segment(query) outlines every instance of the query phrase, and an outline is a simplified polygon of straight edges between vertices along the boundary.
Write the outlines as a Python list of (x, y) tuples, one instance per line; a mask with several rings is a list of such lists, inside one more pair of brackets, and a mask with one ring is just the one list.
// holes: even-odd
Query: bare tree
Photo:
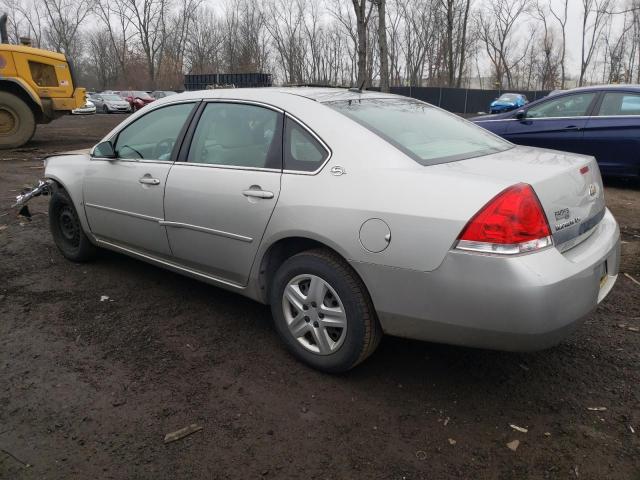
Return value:
[[(534, 15), (542, 25), (541, 50), (542, 58), (540, 62), (538, 76), (541, 89), (546, 90), (551, 90), (555, 89), (558, 78), (558, 63), (560, 63), (562, 68), (563, 61), (562, 57), (563, 53), (560, 54), (560, 60), (558, 60), (556, 52), (554, 31), (550, 29), (547, 20), (548, 10), (539, 2), (537, 2)], [(564, 42), (561, 50), (564, 50)]]
[(90, 57), (91, 64), (98, 82), (99, 88), (104, 89), (117, 83), (119, 72), (118, 53), (113, 47), (110, 36), (110, 32), (106, 28), (93, 31), (89, 36), (89, 46), (92, 53)]
[(467, 37), (471, 0), (439, 0), (440, 7), (444, 10), (445, 22), (444, 38), (447, 73), (447, 85), (452, 86), (460, 87), (461, 79), (464, 71), (466, 59), (466, 52), (468, 41)]
[(551, 0), (549, 0), (549, 10), (552, 15), (557, 21), (560, 26), (562, 39), (560, 59), (561, 79), (560, 88), (564, 90), (566, 81), (566, 28), (568, 17), (568, 6), (569, 0), (564, 0), (563, 8), (560, 12), (556, 12), (552, 7)]
[(270, 34), (281, 64), (284, 68), (284, 79), (286, 83), (301, 83), (303, 79), (303, 55), (302, 32), (304, 24), (304, 12), (307, 2), (303, 0), (291, 2), (287, 0), (272, 0), (266, 7), (266, 20), (265, 27)]
[(377, 7), (378, 19), (378, 38), (379, 48), (380, 70), (380, 90), (383, 92), (389, 92), (389, 58), (387, 38), (386, 15), (386, 0), (376, 0), (375, 2)]
[[(481, 12), (478, 18), (478, 29), (481, 40), (484, 44), (486, 52), (493, 67), (496, 84), (502, 87), (506, 75), (507, 85), (510, 89), (514, 86), (512, 70), (528, 53), (528, 43), (524, 48), (514, 35), (514, 27), (522, 15), (527, 12), (531, 4), (531, 0), (493, 0), (485, 11)], [(514, 50), (521, 54), (512, 54)], [(531, 36), (527, 40), (531, 42)]]
[(91, 11), (92, 7), (92, 0), (42, 0), (43, 8), (48, 21), (45, 32), (48, 42), (51, 47), (68, 55), (73, 59), (79, 56), (81, 47), (80, 42), (79, 29)]
[(125, 12), (130, 15), (132, 27), (136, 33), (136, 39), (140, 44), (143, 53), (151, 89), (155, 89), (157, 80), (157, 74), (159, 65), (162, 61), (163, 57), (167, 31), (166, 26), (167, 13), (169, 9), (169, 0), (122, 0)]
[(372, 3), (369, 5), (367, 0), (352, 0), (353, 7), (356, 18), (356, 26), (358, 43), (357, 50), (357, 79), (356, 81), (358, 86), (365, 86), (368, 77), (367, 66), (367, 29), (372, 10)]
[(582, 6), (583, 8), (581, 20), (581, 61), (579, 81), (579, 86), (584, 85), (587, 70), (593, 58), (597, 45), (597, 41), (609, 15), (608, 9), (611, 5), (611, 0), (582, 0)]

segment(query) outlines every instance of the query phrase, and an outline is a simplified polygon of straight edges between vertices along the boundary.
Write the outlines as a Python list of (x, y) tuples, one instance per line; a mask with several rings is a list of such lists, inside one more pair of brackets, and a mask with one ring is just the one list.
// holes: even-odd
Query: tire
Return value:
[(103, 113), (105, 114), (107, 114), (111, 113), (106, 105), (104, 105), (103, 108)]
[(52, 194), (49, 206), (49, 212), (50, 230), (56, 245), (65, 258), (75, 262), (85, 262), (92, 259), (97, 252), (97, 248), (90, 241), (84, 232), (78, 217), (77, 212), (71, 200), (66, 191), (59, 189)]
[(34, 114), (29, 106), (21, 99), (16, 95), (6, 92), (0, 92), (0, 149), (4, 149), (17, 148), (27, 143), (33, 136), (35, 132), (36, 124)]
[[(336, 254), (326, 249), (304, 251), (289, 258), (282, 264), (274, 276), (270, 291), (270, 302), (276, 330), (287, 347), (297, 358), (316, 369), (330, 373), (337, 373), (349, 370), (364, 360), (377, 348), (382, 336), (382, 332), (371, 300), (362, 281), (346, 262)], [(322, 303), (314, 302), (314, 298), (323, 298)], [(345, 326), (332, 327), (326, 325), (340, 325), (341, 321)], [(316, 295), (312, 292), (324, 292)], [(291, 330), (297, 330), (296, 336)]]

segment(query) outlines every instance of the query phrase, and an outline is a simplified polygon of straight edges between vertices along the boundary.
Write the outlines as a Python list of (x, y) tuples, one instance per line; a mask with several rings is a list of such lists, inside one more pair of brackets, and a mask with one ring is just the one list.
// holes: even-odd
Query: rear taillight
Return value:
[(534, 251), (547, 247), (553, 244), (549, 225), (539, 200), (537, 196), (530, 185), (521, 183), (504, 190), (485, 205), (467, 224), (460, 235), (456, 247), (457, 249), (480, 252), (502, 254), (516, 254)]

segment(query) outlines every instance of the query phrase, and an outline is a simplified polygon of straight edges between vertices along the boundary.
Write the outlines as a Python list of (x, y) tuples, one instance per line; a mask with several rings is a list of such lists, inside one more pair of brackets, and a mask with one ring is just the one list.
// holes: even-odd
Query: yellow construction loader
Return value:
[(0, 149), (16, 148), (22, 146), (32, 138), (37, 124), (47, 123), (84, 105), (86, 93), (84, 88), (76, 88), (72, 64), (64, 54), (30, 47), (28, 39), (23, 39), (22, 45), (9, 45), (6, 25), (7, 17), (5, 13), (0, 18)]

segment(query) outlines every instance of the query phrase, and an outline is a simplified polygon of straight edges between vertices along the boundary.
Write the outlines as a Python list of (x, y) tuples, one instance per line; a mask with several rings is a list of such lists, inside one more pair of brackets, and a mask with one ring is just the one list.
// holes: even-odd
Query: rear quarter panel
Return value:
[[(272, 243), (286, 236), (300, 236), (315, 239), (329, 245), (349, 260), (431, 272), (438, 267), (468, 220), (484, 204), (508, 185), (507, 181), (464, 174), (465, 169), (448, 164), (424, 167), (420, 165), (379, 137), (341, 114), (314, 102), (309, 102), (308, 112), (295, 112), (332, 148), (332, 155), (327, 165), (316, 175), (283, 174), (280, 197), (264, 236), (258, 260)], [(383, 219), (392, 231), (390, 245), (380, 253), (371, 253), (361, 245), (359, 233), (364, 221), (375, 218)], [(347, 173), (337, 177), (329, 171), (336, 165), (344, 167)]]

